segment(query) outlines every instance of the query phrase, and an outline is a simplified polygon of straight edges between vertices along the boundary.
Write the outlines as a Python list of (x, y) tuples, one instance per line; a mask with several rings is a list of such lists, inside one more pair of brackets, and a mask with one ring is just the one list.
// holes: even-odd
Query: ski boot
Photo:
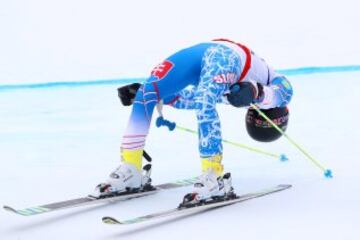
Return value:
[(223, 170), (223, 165), (221, 164), (222, 156), (220, 155), (216, 155), (211, 157), (202, 159), (202, 166), (203, 174), (200, 176), (198, 181), (194, 185), (193, 191), (190, 193), (185, 195), (182, 202), (178, 207), (191, 207), (205, 204), (207, 203), (220, 201), (229, 199), (236, 198), (236, 195), (232, 186), (231, 175), (230, 173), (222, 174)]
[(193, 207), (226, 200), (233, 199), (237, 197), (232, 186), (231, 181), (231, 174), (227, 173), (222, 176), (218, 177), (212, 173), (208, 173), (200, 176), (198, 182), (194, 184), (194, 187), (192, 192), (185, 195), (182, 202), (179, 206), (181, 208), (186, 208)]
[[(155, 189), (151, 184), (151, 164), (147, 164), (142, 168), (143, 172), (141, 172), (142, 161), (142, 157), (144, 154), (144, 150), (137, 150), (133, 151), (124, 150), (122, 153), (122, 164), (116, 169), (112, 172), (106, 182), (100, 184), (96, 186), (94, 193), (90, 195), (97, 198), (101, 198), (145, 191), (149, 191)], [(145, 156), (146, 160), (148, 158)]]
[(151, 185), (151, 180), (150, 176), (151, 172), (151, 164), (148, 164), (143, 167), (143, 173), (139, 172), (136, 167), (131, 164), (124, 163), (120, 165), (117, 169), (112, 172), (106, 182), (100, 184), (96, 186), (94, 193), (89, 196), (97, 198), (101, 198), (117, 196), (126, 194), (152, 190), (156, 189)]

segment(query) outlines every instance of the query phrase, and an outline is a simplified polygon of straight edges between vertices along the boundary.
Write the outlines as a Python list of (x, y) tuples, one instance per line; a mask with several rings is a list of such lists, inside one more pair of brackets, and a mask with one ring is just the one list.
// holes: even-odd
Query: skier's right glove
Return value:
[(121, 101), (124, 106), (129, 106), (133, 103), (138, 89), (140, 88), (141, 84), (139, 83), (134, 83), (132, 84), (126, 85), (117, 89), (118, 91), (118, 95)]
[(249, 82), (244, 82), (236, 83), (230, 86), (230, 93), (226, 95), (228, 102), (232, 105), (236, 107), (246, 107), (251, 105), (249, 104), (259, 101), (263, 94), (263, 86), (260, 84), (254, 81), (247, 81)]

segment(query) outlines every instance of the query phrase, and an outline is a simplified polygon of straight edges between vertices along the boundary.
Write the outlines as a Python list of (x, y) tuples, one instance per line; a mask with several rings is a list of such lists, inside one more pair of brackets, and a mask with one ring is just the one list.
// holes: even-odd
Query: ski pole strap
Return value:
[(330, 169), (327, 169), (314, 158), (307, 152), (296, 142), (291, 138), (280, 128), (268, 117), (255, 105), (253, 104), (249, 105), (253, 108), (267, 121), (278, 131), (293, 145), (304, 154), (307, 158), (309, 160), (316, 166), (323, 171), (325, 177), (327, 178), (331, 178), (333, 177), (332, 172)]

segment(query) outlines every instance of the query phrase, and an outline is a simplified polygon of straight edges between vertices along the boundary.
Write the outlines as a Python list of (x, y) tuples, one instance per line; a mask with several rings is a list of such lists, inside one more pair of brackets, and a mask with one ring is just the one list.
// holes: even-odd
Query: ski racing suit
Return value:
[(142, 164), (141, 159), (142, 153), (149, 130), (153, 112), (156, 105), (161, 101), (165, 104), (181, 109), (188, 109), (196, 111), (196, 116), (198, 121), (199, 147), (200, 156), (203, 160), (203, 171), (210, 167), (214, 167), (219, 176), (222, 172), (221, 158), (223, 149), (220, 122), (216, 107), (216, 103), (226, 103), (224, 96), (228, 92), (231, 85), (239, 81), (254, 81), (263, 85), (264, 99), (256, 105), (263, 109), (286, 106), (292, 97), (292, 88), (288, 80), (282, 75), (278, 73), (252, 51), (245, 46), (225, 39), (220, 39), (201, 43), (179, 51), (169, 57), (153, 69), (150, 76), (142, 85), (137, 92), (128, 124), (122, 142), (122, 160), (135, 165), (140, 170)]

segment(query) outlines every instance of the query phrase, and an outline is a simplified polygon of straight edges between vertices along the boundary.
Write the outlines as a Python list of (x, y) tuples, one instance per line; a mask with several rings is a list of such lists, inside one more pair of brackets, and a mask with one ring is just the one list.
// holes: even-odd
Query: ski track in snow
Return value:
[[(292, 76), (290, 79), (294, 88), (294, 96), (290, 106), (290, 119), (287, 133), (324, 165), (333, 170), (334, 178), (329, 180), (298, 151), (283, 138), (276, 142), (268, 144), (257, 143), (247, 136), (244, 122), (245, 110), (219, 105), (219, 110), (224, 138), (279, 153), (285, 153), (291, 160), (284, 163), (274, 159), (224, 144), (224, 159), (225, 169), (232, 172), (234, 186), (239, 194), (281, 183), (293, 183), (293, 188), (284, 192), (192, 216), (178, 219), (167, 218), (152, 222), (125, 227), (107, 226), (100, 221), (102, 216), (112, 216), (125, 219), (175, 207), (190, 188), (181, 188), (126, 202), (72, 209), (31, 217), (22, 217), (0, 210), (0, 239), (162, 239), (166, 236), (172, 239), (199, 239), (215, 239), (232, 236), (241, 239), (358, 239), (360, 222), (359, 217), (360, 186), (358, 180), (360, 131), (357, 125), (360, 116), (355, 98), (358, 94), (360, 72), (348, 72)], [(75, 88), (63, 87), (6, 91), (0, 92), (0, 154), (2, 163), (0, 203), (18, 207), (26, 207), (81, 196), (90, 192), (97, 183), (104, 180), (109, 172), (119, 164), (119, 149), (121, 137), (130, 113), (130, 108), (122, 107), (117, 97), (116, 85), (95, 85)], [(201, 173), (197, 150), (197, 137), (189, 133), (178, 131), (170, 132), (163, 128), (159, 129), (153, 126), (148, 137), (146, 148), (153, 158), (153, 182), (158, 183), (195, 176)], [(189, 128), (196, 129), (196, 122), (194, 112), (180, 111), (165, 107), (165, 117)]]

